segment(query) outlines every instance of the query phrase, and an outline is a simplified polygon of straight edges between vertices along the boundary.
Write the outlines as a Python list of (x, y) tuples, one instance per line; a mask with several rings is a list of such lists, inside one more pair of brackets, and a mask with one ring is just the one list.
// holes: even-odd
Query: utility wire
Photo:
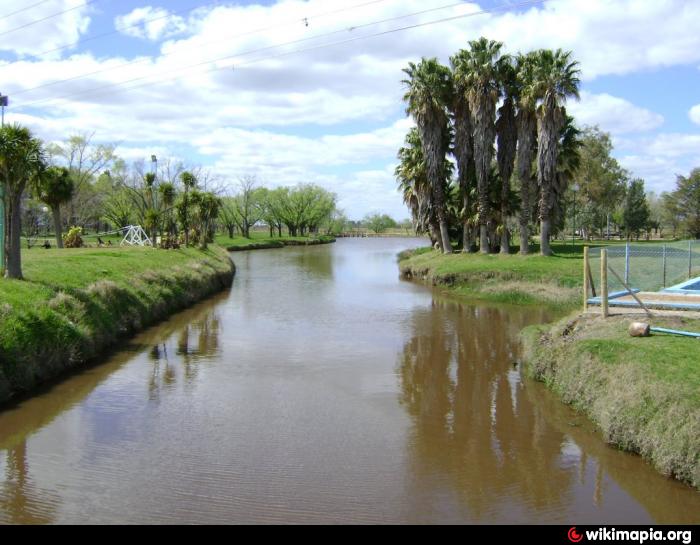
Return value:
[(1, 32), (0, 33), (0, 37), (29, 27), (53, 18), (88, 6), (101, 0), (87, 0), (85, 3), (62, 11), (30, 22), (15, 28)]
[[(276, 54), (249, 61), (223, 67), (215, 67), (199, 72), (203, 74), (223, 70), (229, 70), (238, 66), (245, 66), (302, 53), (355, 42), (362, 40), (389, 35), (394, 33), (477, 16), (504, 11), (510, 11), (515, 8), (528, 7), (543, 4), (546, 0), (530, 0), (520, 3), (453, 16), (431, 21), (396, 28), (376, 33), (343, 40)], [(75, 96), (87, 94), (94, 96), (96, 92), (100, 97), (118, 92), (156, 85), (166, 81), (178, 79), (181, 75), (140, 84), (121, 89), (116, 88), (132, 82), (155, 77), (160, 78), (161, 74), (153, 76), (146, 76), (114, 84), (110, 84), (71, 95), (40, 100), (21, 105), (17, 107), (30, 107), (48, 102), (59, 101), (64, 101)], [(179, 71), (236, 57), (242, 54), (238, 54), (219, 59), (207, 61), (176, 69)], [(262, 50), (286, 46), (309, 40), (308, 38), (262, 48)], [(351, 32), (359, 27), (350, 27), (344, 31)], [(380, 23), (366, 23), (363, 27)], [(330, 34), (336, 34), (343, 31), (338, 31)], [(184, 75), (192, 75), (188, 71)]]
[(74, 47), (81, 44), (98, 39), (121, 33), (123, 31), (173, 16), (178, 16), (198, 9), (220, 4), (221, 0), (216, 0), (211, 2), (199, 5), (189, 8), (144, 20), (118, 29), (91, 36), (51, 49), (39, 53), (25, 58), (12, 61), (0, 66), (0, 69), (5, 68), (20, 62), (27, 60), (41, 60), (41, 56)]
[[(320, 13), (306, 17), (301, 18), (297, 18), (266, 27), (257, 29), (233, 36), (226, 36), (226, 37), (196, 44), (200, 48), (206, 46), (247, 36), (256, 34), (289, 25), (291, 23), (304, 23), (308, 25), (308, 21), (353, 10), (388, 1), (386, 0), (373, 0), (368, 2), (331, 11)], [(120, 69), (129, 66), (146, 63), (152, 59), (149, 57), (144, 57), (123, 63), (65, 79), (47, 83), (15, 92), (9, 93), (14, 97), (40, 89), (53, 86)], [(174, 55), (180, 54), (182, 51), (172, 51), (172, 52), (161, 54), (157, 60)], [(235, 54), (238, 56), (249, 54), (251, 52)], [(257, 52), (260, 50), (255, 50), (252, 52)], [(345, 29), (339, 32), (343, 32), (347, 29)]]
[(0, 16), (0, 20), (2, 20), (10, 17), (39, 6), (53, 0), (43, 0), (41, 1), (26, 7), (7, 14)]
[[(335, 35), (342, 34), (364, 28), (436, 11), (458, 6), (465, 5), (463, 1), (443, 6), (420, 11), (359, 25), (353, 26), (330, 32), (279, 44), (276, 44), (211, 59), (207, 59), (203, 61), (183, 67), (179, 67), (173, 70), (168, 70), (155, 75), (151, 74), (144, 76), (134, 78), (120, 82), (107, 84), (87, 90), (74, 93), (63, 97), (42, 99), (26, 104), (29, 106), (41, 103), (70, 98), (80, 96), (116, 86), (119, 86), (172, 73), (181, 71), (187, 69), (195, 68), (212, 63), (226, 61), (233, 59), (267, 51), (281, 47), (307, 42)], [(23, 92), (13, 93), (14, 97)], [(107, 71), (112, 68), (102, 70)]]

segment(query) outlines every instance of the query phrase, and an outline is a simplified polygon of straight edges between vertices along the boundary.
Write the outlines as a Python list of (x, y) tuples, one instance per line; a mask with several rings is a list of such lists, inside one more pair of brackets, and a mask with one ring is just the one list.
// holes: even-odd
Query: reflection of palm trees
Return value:
[[(196, 383), (199, 372), (199, 362), (204, 361), (212, 361), (219, 352), (220, 319), (216, 313), (209, 313), (202, 318), (182, 327), (177, 335), (175, 354), (182, 365), (185, 383), (191, 385)], [(148, 355), (154, 365), (149, 384), (149, 399), (156, 399), (161, 388), (169, 388), (175, 385), (177, 381), (177, 362), (171, 362), (168, 356), (168, 342), (154, 346)], [(193, 344), (192, 339), (196, 334), (197, 344)]]
[(436, 301), (431, 310), (415, 314), (414, 335), (406, 344), (399, 361), (402, 392), (401, 399), (414, 423), (413, 454), (415, 475), (444, 474), (469, 508), (472, 515), (478, 518), (497, 508), (504, 497), (516, 496), (528, 505), (551, 507), (559, 504), (569, 488), (573, 476), (559, 467), (560, 447), (564, 434), (552, 438), (552, 430), (543, 425), (543, 418), (526, 399), (512, 364), (519, 332), (525, 321), (501, 309), (461, 308), (452, 303)]
[(29, 475), (26, 440), (24, 440), (7, 451), (5, 480), (0, 491), (0, 522), (14, 524), (47, 524), (55, 521), (56, 509), (60, 499), (57, 495), (46, 491), (37, 489)]

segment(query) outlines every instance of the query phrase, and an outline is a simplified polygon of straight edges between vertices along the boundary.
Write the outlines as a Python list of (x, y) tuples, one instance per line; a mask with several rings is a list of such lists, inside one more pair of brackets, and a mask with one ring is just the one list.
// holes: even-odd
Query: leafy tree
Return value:
[(5, 277), (13, 279), (22, 279), (21, 250), (21, 204), (23, 195), (28, 185), (39, 177), (46, 167), (44, 150), (40, 141), (34, 137), (29, 129), (16, 124), (0, 127), (0, 183), (4, 191), (5, 217)]
[(69, 222), (73, 225), (83, 225), (91, 216), (95, 215), (95, 206), (103, 195), (93, 190), (92, 183), (99, 174), (111, 168), (117, 159), (115, 152), (116, 144), (93, 144), (94, 133), (74, 135), (61, 144), (55, 144), (47, 146), (47, 153), (52, 159), (60, 157), (71, 173), (75, 185), (74, 193), (69, 205)]
[(61, 213), (60, 207), (71, 200), (75, 189), (75, 185), (69, 170), (64, 167), (58, 167), (54, 166), (48, 168), (44, 171), (36, 179), (35, 190), (37, 195), (40, 200), (50, 207), (52, 212), (56, 242), (57, 248), (64, 248), (63, 241)]
[(695, 168), (688, 177), (678, 176), (677, 181), (677, 188), (675, 192), (675, 198), (677, 201), (677, 210), (679, 214), (680, 222), (681, 226), (687, 234), (696, 239), (700, 239), (700, 168)]
[(373, 213), (366, 216), (363, 221), (364, 225), (373, 232), (377, 234), (383, 233), (389, 229), (396, 228), (398, 223), (388, 215), (386, 214)]
[(641, 231), (646, 229), (650, 219), (650, 212), (645, 193), (643, 180), (632, 180), (628, 188), (624, 203), (623, 218), (623, 225), (628, 241), (633, 235), (638, 238)]
[(625, 196), (628, 174), (612, 155), (613, 147), (611, 138), (609, 134), (601, 131), (598, 127), (587, 127), (583, 129), (581, 139), (582, 143), (580, 151), (580, 165), (572, 180), (580, 187), (580, 196), (583, 206), (589, 206), (590, 210), (595, 212), (591, 217), (589, 228), (597, 230), (601, 235), (607, 224), (608, 215), (621, 205)]
[(673, 238), (677, 238), (678, 231), (681, 225), (681, 206), (679, 196), (675, 191), (671, 193), (664, 193), (661, 195), (662, 211), (662, 223), (671, 229)]

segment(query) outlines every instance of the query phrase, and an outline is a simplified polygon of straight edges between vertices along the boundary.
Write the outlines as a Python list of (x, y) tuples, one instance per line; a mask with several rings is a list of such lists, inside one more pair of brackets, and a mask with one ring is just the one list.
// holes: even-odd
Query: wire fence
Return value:
[[(670, 243), (627, 244), (604, 247), (607, 251), (609, 272), (608, 279), (608, 288), (610, 293), (625, 291), (629, 288), (646, 292), (655, 292), (676, 286), (700, 275), (700, 241), (681, 241)], [(592, 275), (594, 279), (599, 277), (601, 254), (602, 248), (591, 248), (589, 252)]]

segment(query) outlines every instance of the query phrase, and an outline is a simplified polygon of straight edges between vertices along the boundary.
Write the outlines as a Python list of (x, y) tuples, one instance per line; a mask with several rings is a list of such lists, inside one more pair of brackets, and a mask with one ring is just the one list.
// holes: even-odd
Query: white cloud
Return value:
[(698, 104), (690, 109), (689, 114), (690, 119), (695, 123), (699, 125), (700, 125), (700, 104)]
[[(78, 41), (87, 30), (91, 20), (88, 15), (92, 12), (92, 6), (85, 6), (85, 0), (53, 0), (8, 17), (0, 19), (0, 52), (10, 52), (20, 56), (31, 55), (37, 55)], [(2, 13), (15, 12), (22, 8), (22, 4), (26, 3), (28, 7), (36, 2), (30, 4), (29, 0), (22, 2), (3, 2)], [(52, 58), (57, 58), (60, 53), (54, 52), (47, 55)]]
[(637, 142), (635, 151), (621, 157), (619, 162), (635, 176), (643, 178), (647, 184), (647, 189), (658, 192), (674, 190), (677, 175), (686, 175), (694, 168), (700, 166), (700, 134), (663, 133), (654, 137)]
[(115, 17), (115, 28), (124, 34), (129, 36), (156, 41), (183, 33), (187, 28), (187, 23), (182, 17), (171, 14), (168, 10), (159, 7), (157, 8), (149, 6), (135, 9), (128, 14)]
[[(451, 54), (482, 34), (505, 42), (510, 52), (542, 47), (571, 49), (581, 62), (585, 80), (609, 74), (624, 74), (700, 62), (699, 3), (680, 0), (555, 0), (517, 14), (496, 12), (335, 46), (326, 44), (483, 9), (476, 2), (364, 28), (362, 24), (445, 5), (444, 0), (411, 0), (383, 2), (331, 15), (313, 16), (352, 6), (355, 0), (283, 0), (270, 4), (228, 5), (196, 10), (185, 21), (162, 8), (142, 7), (119, 19), (118, 28), (138, 24), (123, 32), (161, 42), (160, 55), (138, 59), (96, 58), (87, 53), (39, 62), (20, 62), (2, 72), (2, 90), (12, 96), (11, 118), (28, 124), (43, 137), (54, 141), (74, 132), (95, 132), (99, 140), (121, 142), (130, 156), (149, 156), (148, 149), (158, 149), (158, 155), (181, 154), (187, 149), (233, 179), (243, 173), (260, 173), (271, 184), (311, 181), (332, 185), (353, 212), (362, 215), (387, 199), (386, 208), (402, 206), (394, 185), (391, 165), (408, 125), (403, 119), (401, 71), (408, 61), (434, 55), (446, 62)], [(625, 141), (626, 165), (638, 165), (640, 176), (647, 172), (661, 185), (662, 169), (672, 178), (676, 168), (685, 169), (698, 150), (694, 135), (673, 135), (640, 141), (639, 134), (658, 129), (664, 121), (661, 115), (609, 94), (583, 93), (581, 104), (569, 103), (581, 124), (597, 124)], [(0, 49), (40, 52), (44, 35), (60, 46), (86, 30), (89, 17), (77, 9), (73, 23), (53, 21), (39, 37), (24, 32), (16, 45), (9, 35), (0, 39)], [(23, 93), (26, 89), (83, 74), (91, 76)], [(34, 108), (21, 107), (39, 100), (81, 93), (65, 101), (36, 104)], [(77, 5), (85, 0), (54, 0), (47, 5)], [(94, 89), (129, 80), (135, 81), (118, 88)], [(655, 164), (642, 161), (648, 152), (654, 154)], [(275, 45), (297, 40), (306, 40), (283, 48)], [(162, 14), (161, 21), (144, 23)], [(309, 17), (308, 28), (301, 18)]]
[(621, 134), (645, 132), (659, 128), (664, 122), (663, 116), (637, 106), (624, 99), (606, 94), (594, 94), (587, 92), (581, 92), (581, 102), (569, 102), (568, 111), (574, 116), (580, 125), (598, 125), (605, 131), (614, 134)]

